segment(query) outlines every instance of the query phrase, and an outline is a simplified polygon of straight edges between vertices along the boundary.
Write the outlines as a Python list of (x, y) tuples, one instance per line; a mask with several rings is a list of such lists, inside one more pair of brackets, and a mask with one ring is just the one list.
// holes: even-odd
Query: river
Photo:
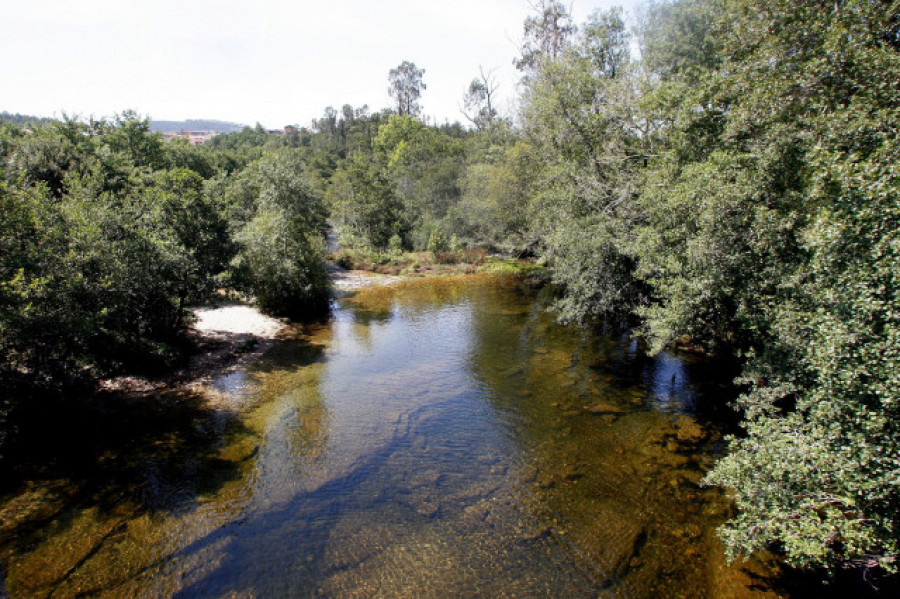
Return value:
[(97, 425), (90, 451), (74, 451), (68, 464), (31, 481), (0, 505), (0, 558), (7, 591), (14, 596), (302, 596), (733, 597), (773, 595), (766, 583), (773, 567), (757, 560), (728, 565), (714, 531), (731, 510), (723, 491), (702, 487), (701, 478), (725, 447), (719, 422), (732, 393), (729, 373), (713, 362), (666, 353), (645, 357), (625, 329), (592, 332), (559, 326), (546, 311), (546, 295), (513, 277), (430, 278), (390, 287), (368, 288), (338, 300), (328, 322), (295, 327), (257, 362), (212, 381), (205, 395), (161, 394), (148, 406)]

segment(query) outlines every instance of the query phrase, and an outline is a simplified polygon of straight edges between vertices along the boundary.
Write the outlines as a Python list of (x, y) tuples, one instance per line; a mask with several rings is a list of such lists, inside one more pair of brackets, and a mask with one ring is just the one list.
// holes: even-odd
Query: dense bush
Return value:
[(299, 155), (292, 151), (270, 153), (246, 168), (237, 184), (249, 190), (254, 208), (250, 217), (237, 232), (236, 239), (240, 249), (234, 264), (236, 281), (254, 294), (263, 309), (273, 313), (297, 317), (327, 311), (329, 299), (328, 276), (324, 261), (326, 224), (326, 214), (322, 199)]

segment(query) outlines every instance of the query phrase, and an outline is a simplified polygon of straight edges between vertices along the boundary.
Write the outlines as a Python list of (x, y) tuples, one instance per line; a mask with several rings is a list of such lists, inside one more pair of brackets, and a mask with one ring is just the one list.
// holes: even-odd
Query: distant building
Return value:
[(169, 141), (177, 137), (186, 138), (193, 145), (200, 145), (218, 135), (218, 132), (208, 131), (191, 131), (183, 130), (178, 133), (164, 132), (163, 131), (162, 136), (165, 141)]

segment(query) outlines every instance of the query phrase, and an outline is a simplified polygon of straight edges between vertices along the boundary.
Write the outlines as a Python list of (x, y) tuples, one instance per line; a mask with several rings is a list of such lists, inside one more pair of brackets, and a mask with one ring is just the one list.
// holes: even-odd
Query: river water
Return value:
[(722, 491), (701, 487), (700, 480), (723, 449), (722, 431), (713, 423), (731, 392), (716, 364), (669, 354), (645, 357), (625, 330), (591, 333), (554, 324), (541, 294), (513, 277), (431, 278), (388, 288), (370, 288), (339, 300), (329, 322), (297, 328), (252, 365), (214, 380), (205, 395), (163, 394), (147, 406), (97, 425), (99, 440), (70, 460), (70, 470), (58, 467), (5, 499), (0, 508), (0, 557), (7, 591), (14, 596), (301, 596), (734, 597), (771, 595), (764, 582), (771, 571), (758, 561), (728, 565), (714, 531), (731, 509)]

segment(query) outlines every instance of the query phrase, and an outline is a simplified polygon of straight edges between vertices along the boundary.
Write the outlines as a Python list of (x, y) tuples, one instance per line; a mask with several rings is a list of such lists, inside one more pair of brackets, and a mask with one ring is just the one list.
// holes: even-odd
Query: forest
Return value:
[(225, 287), (253, 296), (266, 312), (301, 319), (327, 312), (330, 299), (325, 236), (332, 227), (352, 259), (382, 265), (411, 250), (459, 255), (474, 247), (546, 263), (559, 295), (554, 307), (560, 319), (576, 327), (627, 321), (650, 353), (676, 345), (739, 359), (742, 429), (703, 483), (731, 488), (738, 513), (719, 531), (732, 558), (769, 548), (798, 568), (897, 570), (900, 515), (900, 3), (890, 0), (680, 0), (648, 4), (638, 28), (627, 27), (622, 9), (595, 12), (583, 23), (574, 23), (564, 3), (542, 0), (524, 25), (518, 112), (502, 114), (490, 70), (476, 73), (465, 97), (466, 124), (427, 125), (421, 118), (425, 70), (406, 61), (388, 74), (392, 108), (330, 107), (310, 125), (271, 135), (259, 126), (221, 135), (196, 148), (183, 139), (164, 142), (145, 118), (128, 111), (108, 120), (2, 118), (0, 130), (0, 455), (13, 445), (28, 414), (62, 399), (88, 395), (102, 377), (139, 368), (166, 368), (183, 356), (191, 309)]

